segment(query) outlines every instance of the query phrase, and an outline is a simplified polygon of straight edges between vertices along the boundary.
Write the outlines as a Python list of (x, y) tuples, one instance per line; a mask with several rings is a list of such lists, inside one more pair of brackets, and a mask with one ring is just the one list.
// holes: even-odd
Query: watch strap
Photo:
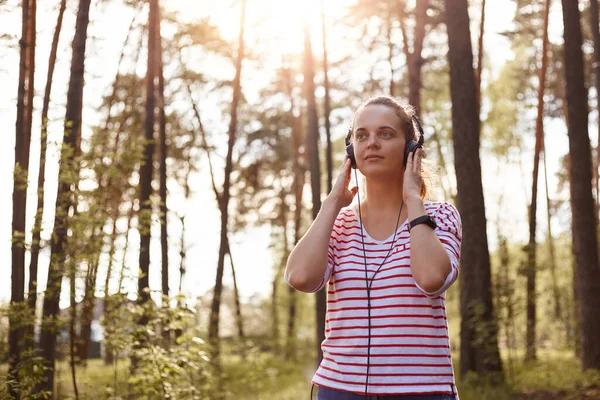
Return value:
[(438, 226), (437, 225), (431, 216), (427, 215), (423, 215), (423, 216), (418, 217), (409, 222), (409, 231), (415, 226), (421, 224), (425, 224), (429, 226), (433, 229), (434, 229)]

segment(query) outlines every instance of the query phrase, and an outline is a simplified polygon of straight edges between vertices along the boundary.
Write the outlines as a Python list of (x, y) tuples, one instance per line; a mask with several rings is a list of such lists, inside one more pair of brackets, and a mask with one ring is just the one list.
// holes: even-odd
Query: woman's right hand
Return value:
[(350, 159), (346, 157), (331, 192), (328, 196), (340, 209), (349, 205), (358, 191), (358, 185), (350, 189), (349, 188), (351, 177), (351, 164)]

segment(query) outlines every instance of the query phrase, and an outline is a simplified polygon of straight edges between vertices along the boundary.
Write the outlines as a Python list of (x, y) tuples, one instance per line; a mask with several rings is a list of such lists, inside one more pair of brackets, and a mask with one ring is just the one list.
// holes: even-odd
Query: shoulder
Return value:
[(450, 230), (456, 233), (462, 232), (462, 223), (460, 213), (455, 205), (447, 201), (436, 202), (428, 201), (423, 201), (428, 214), (434, 218), (440, 229), (445, 230)]
[(445, 217), (443, 216), (452, 216), (460, 218), (460, 214), (458, 210), (455, 205), (454, 205), (448, 201), (434, 201), (424, 200), (423, 203), (427, 212), (433, 216)]
[(332, 237), (334, 237), (347, 234), (347, 231), (353, 227), (355, 227), (358, 219), (357, 214), (353, 208), (355, 206), (351, 205), (341, 209), (337, 216), (335, 220), (333, 229), (332, 233)]

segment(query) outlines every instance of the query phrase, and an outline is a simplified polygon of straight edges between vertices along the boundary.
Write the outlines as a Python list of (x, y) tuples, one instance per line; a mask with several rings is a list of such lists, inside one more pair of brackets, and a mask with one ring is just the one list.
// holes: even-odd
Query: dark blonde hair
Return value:
[[(353, 114), (352, 125), (349, 131), (350, 138), (354, 137), (354, 123), (358, 112), (371, 105), (381, 105), (389, 107), (393, 109), (401, 122), (401, 126), (405, 136), (405, 144), (418, 139), (416, 124), (413, 118), (416, 114), (416, 109), (407, 102), (398, 102), (395, 98), (388, 96), (378, 96), (369, 99), (360, 104)], [(422, 160), (421, 176), (422, 182), (420, 197), (424, 200), (429, 194), (429, 187), (431, 184), (433, 172), (430, 163), (426, 160)], [(424, 148), (423, 158), (426, 157), (426, 149)]]

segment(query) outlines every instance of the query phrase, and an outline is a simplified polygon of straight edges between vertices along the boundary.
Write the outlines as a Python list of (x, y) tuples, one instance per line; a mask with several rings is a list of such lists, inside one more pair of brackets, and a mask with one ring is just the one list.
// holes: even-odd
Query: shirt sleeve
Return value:
[[(319, 291), (326, 285), (330, 278), (336, 264), (336, 252), (337, 236), (336, 229), (342, 229), (339, 225), (339, 214), (334, 225), (334, 227), (331, 233), (329, 242), (328, 251), (327, 266), (323, 277), (320, 283), (313, 289), (307, 293), (314, 293)], [(287, 273), (283, 275), (285, 280), (289, 285), (289, 278)]]
[(420, 288), (427, 296), (435, 296), (439, 295), (448, 289), (456, 280), (458, 276), (462, 237), (462, 224), (460, 215), (455, 206), (447, 202), (442, 202), (432, 216), (434, 218), (437, 225), (435, 232), (446, 251), (449, 257), (451, 266), (451, 270), (442, 286), (436, 292), (427, 292)]

